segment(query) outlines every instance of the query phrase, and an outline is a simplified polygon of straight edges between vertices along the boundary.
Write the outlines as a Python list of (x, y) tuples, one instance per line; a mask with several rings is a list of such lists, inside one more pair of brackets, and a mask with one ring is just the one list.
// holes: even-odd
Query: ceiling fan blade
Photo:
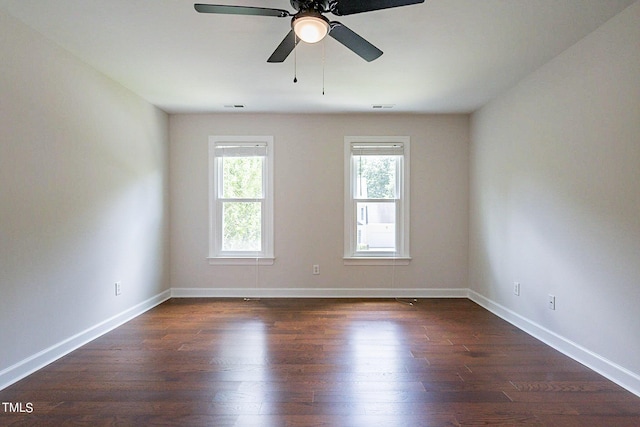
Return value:
[(256, 7), (235, 6), (203, 4), (194, 4), (194, 7), (197, 12), (204, 13), (226, 14), (241, 15), (265, 16), (280, 17), (286, 17), (291, 15), (287, 10)]
[(422, 3), (425, 1), (423, 0), (338, 0), (331, 10), (332, 13), (338, 16), (341, 16), (390, 8), (398, 7)]
[(383, 52), (363, 38), (342, 24), (334, 21), (330, 23), (330, 28), (329, 35), (361, 57), (368, 62), (371, 62), (381, 56)]
[(288, 56), (294, 49), (299, 41), (292, 29), (285, 37), (276, 49), (269, 58), (266, 62), (273, 63), (277, 63), (284, 62)]

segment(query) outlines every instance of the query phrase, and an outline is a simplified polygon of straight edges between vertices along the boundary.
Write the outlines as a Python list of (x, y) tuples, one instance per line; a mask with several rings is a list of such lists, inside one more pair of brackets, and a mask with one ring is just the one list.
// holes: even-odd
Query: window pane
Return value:
[(396, 164), (398, 156), (388, 155), (360, 155), (354, 154), (356, 178), (355, 187), (355, 198), (364, 199), (392, 199), (396, 198)]
[(263, 198), (262, 180), (263, 162), (264, 157), (258, 156), (251, 156), (249, 157), (221, 157), (222, 171), (222, 191), (221, 198)]
[(223, 202), (222, 213), (222, 251), (261, 251), (261, 202)]
[(356, 202), (357, 226), (356, 235), (357, 241), (357, 251), (391, 251), (395, 252), (396, 244), (396, 235), (395, 231), (396, 217), (396, 206), (395, 202), (383, 202), (379, 203), (363, 202)]

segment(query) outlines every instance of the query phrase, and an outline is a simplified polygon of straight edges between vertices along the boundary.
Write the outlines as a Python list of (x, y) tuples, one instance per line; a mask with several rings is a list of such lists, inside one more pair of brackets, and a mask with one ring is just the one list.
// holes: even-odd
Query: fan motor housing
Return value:
[(329, 0), (289, 0), (293, 8), (298, 11), (316, 10), (320, 12), (325, 12), (329, 10)]

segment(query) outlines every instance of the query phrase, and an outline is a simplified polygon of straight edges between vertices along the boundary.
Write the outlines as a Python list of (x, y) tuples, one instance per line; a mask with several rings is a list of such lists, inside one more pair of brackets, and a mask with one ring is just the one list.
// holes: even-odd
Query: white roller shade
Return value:
[(351, 151), (353, 155), (403, 155), (404, 151), (404, 145), (402, 142), (385, 144), (375, 143), (358, 142), (356, 143), (351, 143)]
[(214, 153), (216, 157), (242, 157), (263, 156), (267, 156), (267, 144), (260, 142), (220, 142), (215, 144)]

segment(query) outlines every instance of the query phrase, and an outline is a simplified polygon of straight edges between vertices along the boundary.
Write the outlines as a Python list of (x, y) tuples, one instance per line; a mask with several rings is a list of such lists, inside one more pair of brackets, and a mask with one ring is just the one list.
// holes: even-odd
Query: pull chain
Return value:
[(326, 94), (325, 93), (325, 41), (323, 38), (322, 43), (322, 95)]
[(297, 40), (297, 34), (294, 33), (294, 77), (293, 82), (297, 84), (297, 49), (296, 49), (298, 41)]

